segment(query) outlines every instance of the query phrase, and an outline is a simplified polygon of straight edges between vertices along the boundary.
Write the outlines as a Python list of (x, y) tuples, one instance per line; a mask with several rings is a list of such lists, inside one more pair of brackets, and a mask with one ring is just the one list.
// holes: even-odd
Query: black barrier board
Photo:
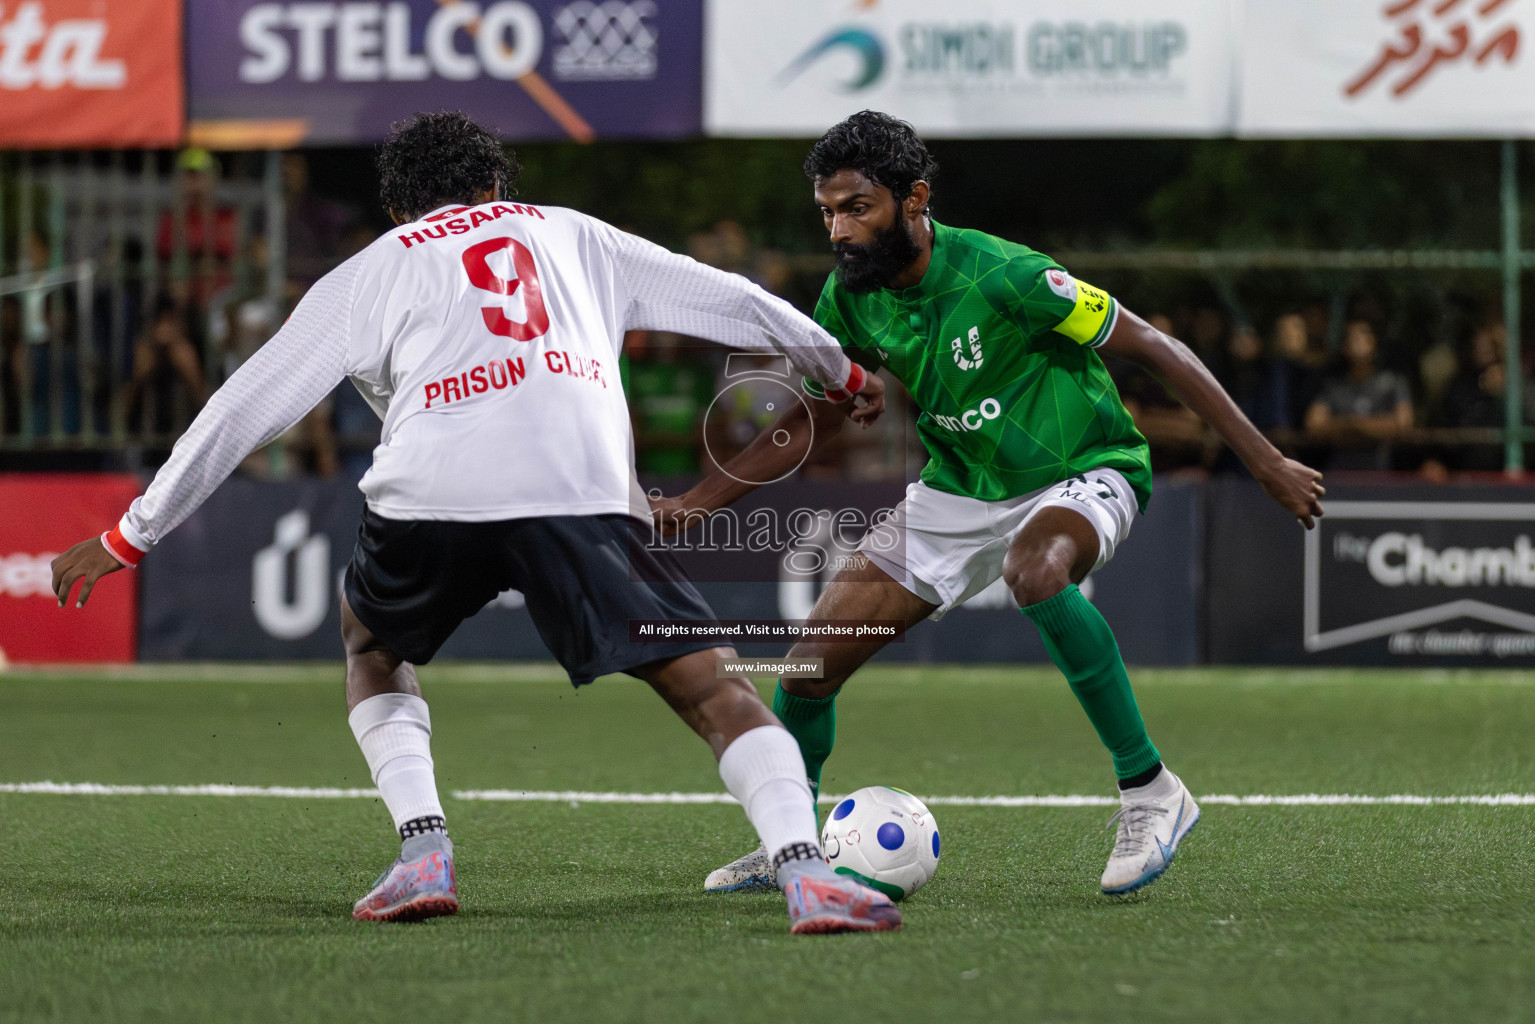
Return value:
[[(143, 563), (141, 651), (145, 660), (212, 659), (340, 659), (339, 632), (339, 583), (355, 542), (363, 502), (354, 485), (344, 481), (259, 482), (237, 479), (227, 482), (189, 520), (169, 535)], [(806, 514), (780, 517), (788, 532), (781, 551), (711, 551), (670, 542), (721, 620), (802, 620), (860, 536), (857, 529), (839, 529), (835, 515), (853, 508), (869, 516), (900, 501), (903, 486), (787, 482), (760, 492), (774, 507)], [(1114, 629), (1124, 655), (1131, 664), (1189, 664), (1198, 660), (1199, 487), (1161, 484), (1148, 512), (1138, 519), (1113, 561), (1083, 587)], [(923, 623), (880, 655), (890, 660), (974, 662), (1046, 661), (1036, 629), (1016, 608), (1000, 582), (937, 622)], [(442, 658), (527, 659), (549, 657), (517, 592), (508, 590), (463, 624), (438, 655)], [(782, 641), (739, 645), (744, 655), (781, 656), (789, 645)], [(809, 556), (815, 572), (791, 571), (780, 564), (785, 556)]]
[(339, 588), (341, 574), (350, 559), (363, 506), (362, 495), (349, 483), (321, 480), (268, 483), (235, 478), (226, 482), (190, 517), (159, 544), (142, 562), (140, 657), (146, 661), (192, 659), (341, 659)]
[(1535, 657), (1535, 488), (1507, 486), (1460, 487), (1331, 485), (1325, 503), (1327, 513), (1314, 531), (1304, 532), (1249, 484), (1222, 481), (1211, 488), (1208, 633), (1213, 661), (1383, 665), (1530, 666)]

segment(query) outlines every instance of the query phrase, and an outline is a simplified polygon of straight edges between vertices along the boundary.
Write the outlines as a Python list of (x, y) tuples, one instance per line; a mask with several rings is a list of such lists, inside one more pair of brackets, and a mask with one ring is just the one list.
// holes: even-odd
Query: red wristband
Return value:
[(111, 530), (101, 534), (101, 542), (108, 552), (126, 567), (134, 567), (140, 562), (146, 552), (139, 550), (124, 538), (118, 526), (114, 526)]
[(841, 402), (849, 400), (866, 385), (866, 372), (863, 367), (855, 362), (850, 362), (850, 370), (848, 378), (841, 388), (836, 389), (830, 388), (826, 389), (827, 397), (835, 402)]

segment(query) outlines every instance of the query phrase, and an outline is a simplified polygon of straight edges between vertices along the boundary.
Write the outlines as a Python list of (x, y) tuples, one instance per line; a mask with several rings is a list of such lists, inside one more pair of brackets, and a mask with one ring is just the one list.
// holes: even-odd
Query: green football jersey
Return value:
[[(1026, 247), (977, 231), (934, 224), (933, 258), (919, 286), (860, 294), (849, 293), (831, 274), (818, 302), (814, 317), (865, 369), (886, 369), (908, 389), (920, 411), (916, 426), (930, 458), (920, 480), (939, 490), (989, 501), (1019, 497), (1097, 467), (1111, 467), (1126, 476), (1143, 511), (1152, 490), (1148, 445), (1135, 426), (1095, 348), (1106, 340), (1118, 317), (1118, 306), (1107, 293), (1075, 279), (1049, 258)], [(821, 398), (820, 386), (807, 380), (806, 391)]]

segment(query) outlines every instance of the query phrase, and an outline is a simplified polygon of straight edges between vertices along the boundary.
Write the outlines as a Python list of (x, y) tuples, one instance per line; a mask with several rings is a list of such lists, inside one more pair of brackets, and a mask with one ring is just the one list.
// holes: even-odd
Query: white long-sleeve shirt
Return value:
[(839, 390), (862, 380), (834, 338), (793, 307), (739, 276), (713, 269), (572, 210), (498, 201), (474, 207), (447, 206), (391, 231), (313, 285), (283, 327), (212, 396), (144, 493), (105, 540), (118, 558), (132, 563), (192, 513), (249, 453), (289, 429), (348, 376), (383, 419), (381, 442), (360, 487), (374, 513), (392, 519), (482, 521), (553, 515), (647, 513), (634, 478), (630, 422), (617, 366), (625, 330), (668, 330), (754, 351), (781, 352), (803, 374)]

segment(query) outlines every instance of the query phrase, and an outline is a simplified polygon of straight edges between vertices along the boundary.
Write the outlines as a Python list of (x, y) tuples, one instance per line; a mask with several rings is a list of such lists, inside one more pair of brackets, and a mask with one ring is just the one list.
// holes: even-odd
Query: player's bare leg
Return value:
[[(901, 622), (897, 636), (924, 620), (936, 610), (937, 606), (918, 597), (861, 553), (851, 565), (839, 572), (815, 603), (807, 622), (834, 620), (886, 620)], [(787, 657), (793, 659), (824, 658), (825, 670), (822, 679), (788, 678), (780, 683), (784, 692), (799, 699), (820, 700), (833, 697), (853, 673), (897, 637), (882, 637), (846, 643), (814, 640), (796, 643)]]
[(1117, 894), (1132, 892), (1158, 879), (1171, 863), (1181, 841), (1198, 821), (1200, 811), (1180, 779), (1164, 766), (1144, 727), (1119, 651), (1107, 623), (1076, 587), (1097, 563), (1101, 541), (1092, 523), (1082, 514), (1067, 507), (1049, 506), (1036, 513), (1014, 539), (1004, 560), (1003, 577), (1024, 614), (1036, 623), (1052, 660), (1062, 670), (1113, 760), (1123, 803), (1109, 823), (1117, 826), (1116, 843), (1100, 883), (1104, 893)]
[[(835, 697), (849, 677), (891, 641), (894, 637), (835, 643), (817, 640), (796, 643), (787, 656), (792, 659), (824, 658), (824, 673), (821, 679), (785, 678), (779, 682), (772, 708), (799, 744), (813, 801), (819, 794), (821, 770), (832, 749), (835, 736)], [(885, 620), (901, 622), (900, 633), (928, 617), (938, 607), (918, 597), (861, 554), (853, 565), (841, 571), (818, 599), (807, 621), (844, 620)], [(766, 849), (761, 847), (712, 872), (705, 880), (706, 892), (729, 892), (767, 889), (776, 883), (772, 864)]]
[(741, 803), (775, 866), (778, 883), (787, 900), (793, 934), (891, 930), (901, 926), (901, 914), (888, 898), (832, 871), (821, 856), (816, 815), (797, 742), (777, 721), (745, 677), (717, 678), (718, 659), (735, 657), (735, 650), (723, 647), (697, 652), (634, 669), (715, 752), (726, 788)]
[(385, 646), (358, 620), (344, 597), (341, 604), (343, 638), (347, 654), (346, 697), (351, 726), (402, 841), (400, 857), (377, 879), (372, 890), (354, 905), (353, 916), (361, 921), (414, 921), (458, 912), (453, 852), (436, 786), (430, 749), (430, 717), (413, 666)]

